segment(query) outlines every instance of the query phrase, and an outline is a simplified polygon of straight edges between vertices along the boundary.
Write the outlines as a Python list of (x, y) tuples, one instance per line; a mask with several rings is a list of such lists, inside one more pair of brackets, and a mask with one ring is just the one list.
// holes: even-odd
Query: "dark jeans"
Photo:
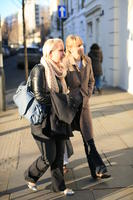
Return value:
[(102, 159), (97, 150), (93, 139), (89, 140), (87, 144), (83, 139), (85, 151), (88, 163), (91, 173), (92, 177), (95, 178), (96, 178), (96, 173), (101, 172), (105, 172), (103, 173), (107, 172), (107, 169)]
[(95, 85), (97, 89), (101, 89), (102, 87), (102, 76), (100, 74), (99, 76), (95, 76)]
[(50, 166), (51, 171), (52, 183), (52, 190), (55, 192), (59, 191), (63, 191), (66, 188), (64, 180), (63, 170), (63, 166), (64, 148), (65, 140), (55, 139), (46, 139), (46, 140), (33, 135), (34, 138), (38, 146), (41, 153), (41, 156), (37, 158), (25, 172), (25, 180), (31, 182), (36, 183), (41, 176), (45, 173), (49, 166)]

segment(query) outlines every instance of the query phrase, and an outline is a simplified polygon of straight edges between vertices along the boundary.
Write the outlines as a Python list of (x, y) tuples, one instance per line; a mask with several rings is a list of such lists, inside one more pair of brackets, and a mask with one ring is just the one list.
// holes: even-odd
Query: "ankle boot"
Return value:
[(93, 139), (92, 139), (88, 141), (88, 143), (90, 147), (90, 152), (91, 158), (93, 161), (96, 168), (96, 174), (98, 171), (102, 171), (102, 169), (107, 172), (107, 169), (101, 157), (97, 151), (95, 144)]

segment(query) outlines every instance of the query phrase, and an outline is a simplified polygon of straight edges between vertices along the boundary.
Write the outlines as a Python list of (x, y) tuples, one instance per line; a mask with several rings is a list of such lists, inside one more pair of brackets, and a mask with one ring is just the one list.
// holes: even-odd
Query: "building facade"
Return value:
[(11, 15), (5, 18), (3, 22), (2, 28), (2, 32), (3, 42), (6, 42), (6, 46), (7, 45), (14, 47), (18, 45), (18, 34), (19, 36), (18, 27), (18, 15), (17, 13), (12, 15)]
[(70, 34), (76, 34), (80, 35), (84, 42), (85, 52), (88, 53), (91, 45), (96, 42), (101, 46), (103, 53), (103, 79), (107, 85), (116, 86), (128, 91), (133, 94), (133, 57), (131, 52), (133, 52), (133, 1), (131, 0), (107, 0), (109, 1), (101, 0), (65, 0), (60, 2), (61, 4), (65, 4), (67, 9), (67, 14), (68, 16), (64, 23), (64, 39)]
[[(47, 33), (48, 35), (48, 30), (50, 27), (50, 15), (49, 6), (45, 5), (45, 6), (38, 4), (36, 0), (27, 0), (25, 4), (25, 16), (26, 24), (27, 40), (27, 44), (40, 44), (41, 46), (43, 45), (46, 38)], [(29, 18), (29, 14), (30, 12), (30, 16)]]
[[(38, 1), (34, 0), (26, 0), (25, 3), (25, 15), (26, 33), (26, 37), (27, 45), (37, 44), (42, 45), (43, 45), (46, 37), (46, 35), (48, 35), (50, 27), (50, 17), (49, 6), (47, 5), (43, 6), (39, 4), (35, 3)], [(18, 13), (11, 15), (5, 18), (2, 26), (3, 28), (3, 38), (6, 42), (7, 40), (7, 45), (15, 47), (21, 45), (23, 45), (23, 26), (22, 13), (22, 9), (20, 9), (19, 8)], [(30, 13), (30, 17), (29, 15)]]
[(50, 0), (50, 10), (51, 22), (50, 33), (50, 37), (53, 38), (57, 37), (61, 37), (60, 20), (59, 22), (58, 13), (58, 6), (60, 3), (60, 1), (58, 0)]

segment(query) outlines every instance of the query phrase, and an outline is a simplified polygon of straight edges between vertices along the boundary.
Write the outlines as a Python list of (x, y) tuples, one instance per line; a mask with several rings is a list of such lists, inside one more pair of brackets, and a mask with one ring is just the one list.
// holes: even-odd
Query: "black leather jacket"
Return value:
[[(50, 92), (47, 90), (46, 85), (45, 71), (44, 67), (40, 64), (37, 64), (32, 70), (30, 75), (31, 77), (31, 89), (35, 96), (35, 97), (39, 103), (44, 104), (46, 108), (47, 116), (44, 120), (42, 124), (42, 129), (41, 127), (42, 133), (39, 131), (37, 126), (32, 125), (32, 134), (41, 137), (44, 135), (50, 137), (57, 137), (65, 139), (66, 139), (73, 135), (72, 134), (71, 126), (68, 124), (64, 122), (59, 120), (55, 113), (53, 108), (52, 107)], [(61, 90), (60, 84), (58, 80), (57, 81), (59, 85), (59, 90)], [(54, 127), (54, 129), (51, 128)], [(39, 132), (39, 136), (38, 134)]]
[(40, 64), (36, 65), (35, 66), (32, 70), (30, 76), (31, 74), (31, 89), (35, 96), (35, 97), (39, 103), (43, 104), (50, 106), (51, 106), (50, 93), (48, 90), (47, 92), (46, 85), (45, 72), (44, 67)]

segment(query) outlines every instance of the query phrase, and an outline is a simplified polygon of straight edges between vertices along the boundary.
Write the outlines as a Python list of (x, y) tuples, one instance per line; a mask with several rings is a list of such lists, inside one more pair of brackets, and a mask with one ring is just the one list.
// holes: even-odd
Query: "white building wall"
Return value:
[(127, 1), (129, 2), (128, 7), (127, 23), (127, 30), (125, 34), (127, 37), (128, 35), (127, 46), (127, 50), (126, 54), (127, 52), (126, 64), (129, 64), (126, 66), (128, 66), (127, 70), (128, 80), (128, 91), (133, 94), (133, 1), (131, 0)]
[(120, 21), (120, 64), (121, 68), (120, 75), (119, 85), (122, 85), (123, 88), (127, 90), (128, 90), (128, 81), (129, 73), (130, 69), (129, 69), (127, 57), (128, 53), (127, 50), (128, 52), (128, 38), (129, 36), (127, 28), (128, 24), (127, 19), (128, 21), (128, 4), (126, 4), (126, 6), (124, 1), (121, 1), (120, 10), (120, 15), (121, 15), (123, 19), (121, 20)]
[(26, 28), (28, 32), (31, 32), (41, 25), (42, 22), (40, 13), (41, 9), (40, 10), (41, 6), (42, 5), (36, 4), (36, 0), (27, 0), (25, 3), (25, 14)]
[[(113, 86), (117, 86), (126, 90), (133, 94), (133, 58), (132, 54), (133, 50), (133, 0), (107, 0), (109, 1), (101, 0), (86, 0), (84, 9), (78, 10), (78, 0), (68, 0), (68, 11), (70, 14), (69, 18), (64, 22), (64, 39), (70, 34), (77, 34), (83, 39), (85, 46), (86, 54), (88, 52), (92, 43), (97, 42), (101, 46), (103, 53), (103, 78), (106, 84)], [(71, 13), (72, 8), (74, 11), (72, 15), (72, 11)]]
[[(27, 31), (31, 32), (36, 28), (35, 17), (35, 1), (27, 1), (25, 5), (25, 15), (26, 27)], [(29, 16), (30, 13), (30, 18)]]
[[(84, 13), (85, 9), (84, 9), (79, 12), (78, 9), (78, 4), (72, 4), (73, 8), (72, 9), (74, 10), (73, 13), (75, 14), (70, 14), (70, 16), (64, 23), (64, 41), (68, 35), (71, 34), (77, 34), (83, 39), (85, 46), (85, 50), (86, 48), (86, 25)], [(68, 12), (71, 13), (71, 9), (70, 3), (68, 3)], [(74, 2), (73, 0), (72, 2)]]
[(120, 61), (121, 70), (120, 73), (120, 80), (119, 85), (124, 89), (133, 94), (133, 1), (131, 0), (126, 0), (127, 4), (125, 4), (124, 0), (122, 0), (120, 6), (120, 15), (123, 16), (120, 22)]
[(59, 0), (53, 0), (55, 1), (51, 0), (50, 1), (50, 8), (51, 22), (51, 28), (49, 29), (51, 29), (50, 33), (50, 37), (61, 37), (61, 31), (59, 30), (57, 30), (57, 25), (58, 11)]
[(22, 9), (20, 9), (18, 13), (18, 41), (19, 45), (22, 45), (23, 43), (23, 27), (22, 23), (23, 25), (22, 16)]
[(86, 45), (87, 45), (86, 52), (89, 52), (90, 47), (93, 43), (97, 43), (101, 46), (103, 53), (103, 78), (107, 85), (118, 86), (119, 74), (120, 69), (119, 66), (119, 18), (118, 14), (119, 6), (119, 0), (114, 0), (116, 1), (110, 0), (106, 1), (102, 0), (94, 0), (92, 1), (88, 1), (85, 6), (86, 8), (85, 16), (86, 16)]
[[(103, 36), (106, 35), (107, 38), (106, 45), (103, 40), (102, 45), (102, 46), (104, 58), (106, 58), (106, 62), (103, 62), (103, 66), (105, 79), (108, 85), (117, 86), (119, 85), (120, 67), (119, 62), (120, 58), (119, 51), (120, 44), (119, 39), (120, 32), (119, 27), (120, 18), (119, 17), (119, 0), (113, 0), (115, 1), (110, 0), (110, 4), (106, 5), (106, 6), (104, 9), (106, 8), (105, 12), (107, 12), (107, 14), (105, 18), (107, 26), (102, 25), (104, 33), (103, 31)], [(106, 46), (106, 49), (107, 51), (104, 50), (104, 46)]]

